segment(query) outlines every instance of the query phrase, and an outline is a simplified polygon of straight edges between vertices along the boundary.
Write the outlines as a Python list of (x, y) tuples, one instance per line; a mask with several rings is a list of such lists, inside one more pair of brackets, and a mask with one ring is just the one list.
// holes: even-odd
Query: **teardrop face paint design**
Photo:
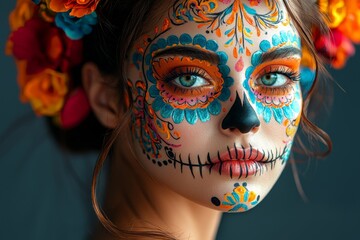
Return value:
[(178, 0), (168, 3), (168, 11), (155, 13), (162, 16), (158, 23), (146, 23), (155, 30), (146, 34), (138, 39), (130, 53), (131, 61), (128, 68), (129, 88), (132, 92), (133, 107), (132, 122), (132, 132), (137, 156), (139, 161), (151, 176), (180, 194), (203, 205), (222, 211), (237, 212), (245, 211), (255, 206), (266, 196), (281, 173), (289, 157), (292, 144), (299, 123), (302, 104), (300, 81), (301, 42), (282, 1), (272, 0), (253, 1), (243, 0)]

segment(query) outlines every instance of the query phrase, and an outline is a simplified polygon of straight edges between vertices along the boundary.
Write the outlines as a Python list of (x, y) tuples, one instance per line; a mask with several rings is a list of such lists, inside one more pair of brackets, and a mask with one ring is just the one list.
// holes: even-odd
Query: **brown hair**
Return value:
[[(314, 144), (314, 140), (320, 142), (325, 146), (325, 150), (321, 151), (313, 150), (314, 151), (309, 150), (300, 137), (296, 137), (296, 141), (302, 150), (301, 152), (308, 156), (319, 157), (325, 157), (332, 151), (332, 142), (328, 134), (312, 122), (309, 118), (310, 109), (312, 102), (311, 101), (314, 93), (324, 92), (325, 90), (319, 81), (321, 80), (319, 76), (322, 74), (327, 76), (327, 72), (320, 57), (317, 53), (312, 39), (313, 39), (312, 35), (314, 28), (315, 28), (324, 34), (328, 34), (327, 26), (323, 20), (324, 18), (317, 7), (314, 7), (314, 3), (309, 1), (291, 1), (285, 0), (284, 3), (301, 37), (303, 46), (309, 50), (314, 59), (316, 67), (315, 70), (315, 80), (313, 85), (303, 102), (303, 106), (301, 114), (301, 129), (309, 138), (311, 144)], [(320, 101), (315, 104), (318, 104)]]
[[(126, 85), (126, 72), (122, 63), (127, 59), (126, 55), (133, 41), (141, 35), (143, 25), (149, 14), (151, 5), (156, 1), (150, 0), (141, 0), (136, 1), (130, 0), (102, 0), (98, 8), (99, 24), (90, 36), (85, 39), (85, 49), (97, 46), (97, 51), (84, 51), (93, 54), (86, 56), (86, 60), (96, 63), (104, 74), (111, 74), (117, 76), (117, 82), (109, 84), (115, 84), (118, 89), (122, 97), (130, 94)], [(330, 153), (332, 146), (329, 136), (309, 119), (309, 108), (312, 96), (320, 91), (317, 86), (319, 85), (319, 73), (325, 72), (324, 68), (319, 57), (316, 53), (312, 40), (312, 27), (316, 25), (318, 29), (325, 30), (325, 25), (319, 12), (312, 2), (308, 1), (294, 0), (284, 0), (285, 5), (297, 29), (301, 36), (303, 46), (309, 49), (316, 63), (316, 77), (315, 82), (304, 102), (301, 115), (302, 119), (300, 128), (309, 136), (313, 139), (324, 144), (326, 151), (309, 151), (301, 138), (297, 136), (295, 140), (305, 154), (309, 156), (314, 156), (323, 157)], [(119, 121), (118, 126), (107, 135), (93, 173), (92, 188), (92, 201), (95, 212), (103, 226), (116, 237), (130, 239), (128, 238), (141, 237), (153, 239), (176, 239), (171, 235), (159, 230), (137, 231), (124, 230), (120, 229), (108, 218), (99, 205), (97, 198), (96, 192), (98, 177), (103, 165), (111, 150), (114, 143), (121, 133), (128, 131), (131, 105), (126, 108)], [(88, 142), (95, 142), (99, 145), (100, 135), (105, 133), (105, 129), (101, 128), (99, 123), (91, 122), (97, 129), (101, 129), (96, 137), (98, 139), (93, 138)], [(58, 129), (54, 135), (61, 135)], [(94, 121), (94, 116), (90, 116), (91, 121)], [(129, 134), (122, 134), (125, 138)], [(124, 104), (124, 99), (120, 104)], [(312, 141), (309, 145), (313, 145)], [(72, 138), (70, 137), (67, 142)]]

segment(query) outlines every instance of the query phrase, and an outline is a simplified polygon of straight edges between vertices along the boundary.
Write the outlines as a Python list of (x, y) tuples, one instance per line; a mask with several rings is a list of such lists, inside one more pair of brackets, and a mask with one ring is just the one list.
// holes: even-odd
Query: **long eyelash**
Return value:
[(273, 67), (270, 67), (270, 71), (267, 71), (266, 74), (271, 73), (275, 73), (282, 74), (289, 78), (291, 80), (295, 82), (300, 81), (300, 72), (292, 70), (292, 69), (283, 66), (279, 66), (278, 68), (277, 66), (275, 70), (273, 70)]
[(206, 71), (202, 69), (195, 67), (184, 67), (180, 68), (177, 68), (172, 71), (171, 70), (163, 81), (168, 82), (172, 81), (173, 80), (178, 77), (185, 75), (195, 75), (201, 77), (202, 77), (207, 80), (208, 79)]

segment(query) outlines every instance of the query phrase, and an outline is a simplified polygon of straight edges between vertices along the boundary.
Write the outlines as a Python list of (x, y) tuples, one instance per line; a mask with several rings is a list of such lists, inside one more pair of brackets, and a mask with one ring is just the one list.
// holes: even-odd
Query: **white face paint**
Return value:
[(237, 212), (248, 210), (260, 202), (270, 190), (280, 175), (289, 156), (291, 145), (299, 123), (302, 104), (299, 81), (300, 55), (300, 40), (297, 32), (291, 23), (283, 2), (274, 0), (253, 1), (247, 0), (208, 0), (180, 0), (174, 2), (167, 12), (163, 12), (160, 22), (164, 24), (150, 26), (154, 31), (139, 39), (131, 53), (132, 61), (128, 71), (134, 104), (133, 115), (133, 135), (138, 159), (150, 175), (182, 195), (203, 205), (223, 211)]

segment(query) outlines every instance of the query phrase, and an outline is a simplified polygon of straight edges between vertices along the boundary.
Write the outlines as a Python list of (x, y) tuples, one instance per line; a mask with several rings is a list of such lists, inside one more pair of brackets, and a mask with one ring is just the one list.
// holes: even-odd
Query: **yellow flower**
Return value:
[(356, 0), (350, 0), (346, 1), (346, 6), (347, 12), (346, 17), (343, 22), (339, 25), (338, 29), (346, 36), (352, 41), (356, 43), (360, 43), (360, 1)]
[(344, 35), (354, 42), (360, 43), (360, 0), (319, 0), (320, 11), (325, 14), (326, 18), (327, 25), (332, 29), (338, 28)]
[(35, 112), (40, 115), (52, 116), (60, 112), (63, 106), (64, 102), (64, 98), (68, 91), (68, 82), (69, 80), (67, 75), (55, 71), (51, 69), (45, 69), (45, 70), (35, 75), (30, 76), (24, 88), (24, 97), (29, 100)]
[(346, 16), (347, 12), (347, 5), (344, 0), (319, 0), (319, 3), (320, 11), (326, 15), (325, 21), (326, 20), (329, 27), (331, 28), (335, 28), (337, 27), (342, 23)]

